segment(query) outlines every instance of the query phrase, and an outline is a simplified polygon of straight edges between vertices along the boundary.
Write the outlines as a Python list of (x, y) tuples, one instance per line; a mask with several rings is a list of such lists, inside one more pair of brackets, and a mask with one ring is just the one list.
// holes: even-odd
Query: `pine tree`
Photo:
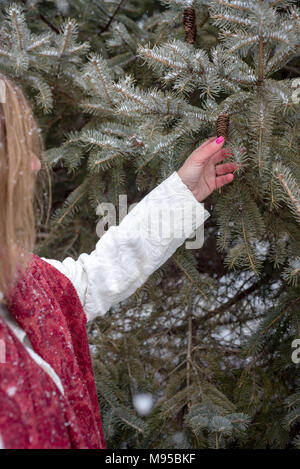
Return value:
[[(299, 297), (300, 262), (299, 258), (300, 234), (299, 104), (295, 98), (294, 78), (299, 74), (300, 12), (295, 1), (257, 0), (170, 0), (141, 2), (127, 1), (85, 1), (57, 2), (19, 1), (7, 7), (7, 2), (1, 2), (0, 70), (21, 83), (31, 98), (45, 138), (47, 158), (53, 169), (53, 210), (50, 228), (42, 227), (38, 252), (48, 257), (77, 256), (81, 251), (89, 252), (97, 239), (95, 228), (98, 203), (109, 201), (118, 206), (118, 195), (127, 193), (129, 204), (137, 201), (181, 165), (189, 154), (209, 136), (226, 132), (226, 146), (230, 147), (239, 166), (234, 183), (211, 196), (205, 203), (212, 216), (206, 223), (206, 240), (202, 250), (187, 250), (184, 246), (129, 299), (89, 325), (89, 335), (106, 436), (110, 447), (133, 448), (279, 448), (299, 446), (300, 433), (299, 406), (299, 383), (291, 357), (293, 340), (300, 337)], [(143, 414), (135, 404), (135, 397), (146, 393), (154, 398), (151, 413)]]

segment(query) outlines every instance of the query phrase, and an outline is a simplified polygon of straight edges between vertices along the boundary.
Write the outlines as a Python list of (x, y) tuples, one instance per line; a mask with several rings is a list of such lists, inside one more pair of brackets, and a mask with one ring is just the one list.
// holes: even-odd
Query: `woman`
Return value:
[[(29, 104), (20, 88), (5, 76), (0, 77), (5, 82), (6, 100), (0, 107), (0, 288), (1, 295), (0, 312), (0, 344), (2, 348), (2, 362), (0, 366), (0, 448), (105, 448), (105, 444), (86, 332), (86, 322), (106, 313), (109, 308), (128, 297), (158, 268), (163, 264), (209, 215), (201, 203), (214, 190), (232, 181), (236, 165), (232, 163), (217, 165), (229, 154), (222, 148), (224, 139), (213, 137), (192, 153), (180, 169), (172, 174), (136, 205), (118, 226), (113, 226), (101, 237), (91, 255), (81, 254), (77, 261), (67, 257), (63, 262), (40, 258), (32, 254), (35, 237), (34, 205), (35, 179), (41, 166), (42, 148), (41, 137)], [(146, 227), (148, 216), (162, 205), (170, 206), (174, 215), (174, 225), (169, 222), (170, 236), (162, 236), (156, 224), (150, 235)], [(177, 229), (181, 221), (182, 214), (192, 219), (189, 230), (179, 237)], [(182, 209), (187, 206), (191, 207), (188, 214)]]

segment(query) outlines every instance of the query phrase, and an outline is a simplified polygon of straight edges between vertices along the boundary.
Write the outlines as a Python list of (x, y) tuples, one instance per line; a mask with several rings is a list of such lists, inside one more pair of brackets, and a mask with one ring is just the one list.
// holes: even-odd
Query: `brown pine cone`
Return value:
[(188, 7), (184, 9), (184, 16), (183, 21), (185, 33), (185, 41), (191, 44), (195, 42), (197, 30), (196, 23), (196, 13), (194, 8), (192, 7)]
[(229, 124), (230, 120), (229, 116), (227, 113), (223, 113), (218, 117), (216, 127), (217, 136), (219, 137), (223, 135), (224, 139), (228, 139)]

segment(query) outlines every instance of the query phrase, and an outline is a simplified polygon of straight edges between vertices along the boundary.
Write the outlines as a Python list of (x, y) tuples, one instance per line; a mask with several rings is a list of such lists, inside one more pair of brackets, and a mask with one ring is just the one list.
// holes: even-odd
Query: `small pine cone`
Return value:
[(185, 37), (185, 41), (191, 44), (195, 42), (197, 30), (196, 23), (196, 13), (194, 8), (192, 7), (188, 7), (184, 9), (184, 18), (183, 20), (185, 33), (186, 33)]
[(225, 138), (223, 139), (228, 139), (229, 123), (230, 119), (228, 114), (226, 113), (220, 114), (217, 120), (216, 129), (217, 135), (218, 137), (222, 136)]

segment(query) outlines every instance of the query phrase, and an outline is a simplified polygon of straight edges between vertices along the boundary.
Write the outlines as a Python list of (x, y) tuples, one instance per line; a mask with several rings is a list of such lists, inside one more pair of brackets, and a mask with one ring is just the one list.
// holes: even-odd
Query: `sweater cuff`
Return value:
[(167, 185), (167, 189), (174, 197), (174, 203), (172, 207), (174, 210), (174, 231), (173, 235), (180, 237), (180, 231), (183, 239), (190, 237), (198, 227), (199, 228), (210, 217), (210, 213), (205, 208), (203, 203), (198, 201), (176, 171), (175, 171), (163, 182)]
[(120, 224), (120, 228), (125, 223), (133, 236), (133, 231), (143, 232), (143, 236), (155, 245), (167, 246), (170, 243), (170, 248), (174, 246), (179, 246), (186, 239), (193, 235), (197, 228), (204, 224), (205, 220), (210, 216), (209, 212), (204, 208), (204, 204), (197, 201), (197, 200), (190, 190), (183, 182), (177, 172), (174, 172), (141, 200), (129, 213)]
[(183, 181), (179, 175), (177, 171), (175, 171), (170, 177), (171, 180), (172, 178), (177, 185), (183, 192), (190, 201), (197, 206), (200, 206), (202, 210), (203, 208), (204, 216), (205, 220), (210, 217), (210, 213), (205, 209), (204, 204), (203, 202), (199, 202), (196, 198), (192, 192)]

